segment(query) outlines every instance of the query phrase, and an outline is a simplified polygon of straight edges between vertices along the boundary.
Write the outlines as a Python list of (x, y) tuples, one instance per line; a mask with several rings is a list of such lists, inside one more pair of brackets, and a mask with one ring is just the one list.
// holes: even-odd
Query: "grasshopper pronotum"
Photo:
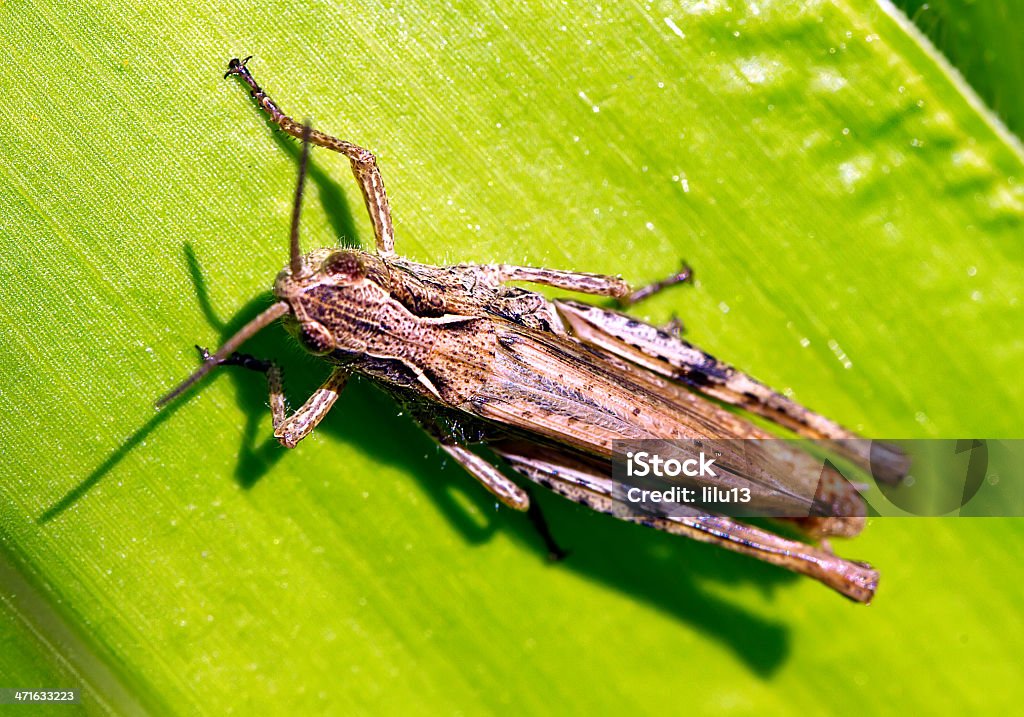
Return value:
[[(394, 395), (448, 454), (502, 503), (519, 511), (531, 507), (528, 492), (467, 446), (483, 442), (511, 468), (534, 482), (604, 513), (615, 508), (609, 468), (614, 439), (767, 438), (771, 435), (715, 402), (734, 405), (769, 419), (805, 437), (836, 441), (835, 448), (863, 466), (867, 458), (843, 446), (855, 435), (665, 331), (610, 310), (576, 301), (553, 300), (507, 283), (526, 282), (616, 299), (627, 305), (690, 275), (687, 268), (667, 280), (633, 292), (619, 277), (508, 265), (431, 266), (397, 256), (389, 205), (375, 157), (370, 151), (311, 128), (287, 116), (261, 89), (246, 66), (247, 59), (230, 61), (228, 72), (247, 83), (260, 106), (281, 129), (303, 141), (303, 154), (293, 213), (290, 263), (274, 281), (275, 303), (235, 334), (185, 381), (159, 401), (161, 406), (179, 395), (219, 364), (235, 364), (267, 374), (275, 438), (286, 447), (294, 447), (325, 417), (353, 372), (372, 378)], [(836, 557), (828, 547), (795, 541), (720, 515), (702, 514), (683, 517), (625, 517), (655, 528), (719, 545), (816, 578), (854, 600), (868, 602), (876, 590), (878, 575), (870, 566)], [(302, 256), (298, 242), (298, 216), (310, 144), (341, 153), (349, 159), (373, 225), (377, 252), (325, 247)], [(288, 415), (278, 366), (235, 352), (247, 339), (279, 318), (307, 350), (334, 364), (330, 376), (299, 409)], [(857, 534), (862, 518), (806, 518), (801, 524), (815, 537)], [(857, 515), (858, 493), (843, 482), (832, 497), (839, 515)], [(901, 455), (894, 452), (880, 465), (892, 480), (906, 471)]]

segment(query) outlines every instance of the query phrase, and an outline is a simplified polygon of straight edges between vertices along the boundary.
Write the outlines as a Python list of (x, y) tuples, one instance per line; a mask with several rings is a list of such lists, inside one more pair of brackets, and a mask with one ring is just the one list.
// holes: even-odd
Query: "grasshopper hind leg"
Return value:
[(581, 342), (599, 348), (672, 381), (678, 382), (701, 394), (758, 415), (805, 438), (829, 442), (830, 449), (870, 471), (877, 479), (896, 484), (908, 471), (907, 459), (898, 449), (880, 443), (872, 445), (839, 424), (783, 395), (749, 375), (707, 353), (698, 347), (653, 326), (616, 311), (568, 300), (555, 300), (555, 307), (572, 335)]
[(616, 497), (611, 477), (607, 473), (607, 467), (591, 458), (556, 449), (549, 449), (520, 441), (498, 441), (491, 446), (512, 468), (537, 484), (595, 511), (612, 515), (620, 519), (702, 542), (711, 543), (814, 578), (854, 601), (869, 603), (877, 587), (878, 573), (870, 565), (837, 557), (827, 545), (822, 548), (787, 539), (767, 531), (724, 516), (699, 513), (674, 517), (664, 517), (638, 513)]

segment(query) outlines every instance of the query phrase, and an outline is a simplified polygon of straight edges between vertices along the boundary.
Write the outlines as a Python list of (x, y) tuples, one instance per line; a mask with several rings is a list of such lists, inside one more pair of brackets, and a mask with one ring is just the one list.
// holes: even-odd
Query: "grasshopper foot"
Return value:
[(641, 287), (624, 297), (618, 299), (621, 306), (628, 307), (654, 295), (671, 286), (678, 284), (689, 282), (692, 278), (693, 272), (692, 268), (683, 260), (680, 270), (667, 278), (654, 282), (646, 286)]
[[(226, 366), (239, 366), (246, 369), (266, 374), (271, 369), (271, 362), (259, 359), (250, 355), (237, 352), (234, 352), (225, 359), (221, 361), (219, 365)], [(203, 347), (196, 345), (203, 362), (211, 360), (213, 356), (208, 350)]]
[(241, 60), (234, 58), (229, 61), (228, 70), (224, 76), (225, 79), (231, 75), (244, 75), (247, 71), (246, 64), (252, 57), (251, 55)]
[(557, 543), (552, 534), (547, 521), (542, 512), (538, 502), (535, 500), (528, 490), (527, 493), (530, 497), (530, 501), (527, 515), (535, 529), (543, 541), (548, 552), (547, 558), (551, 563), (560, 562), (570, 555), (570, 551), (563, 548)]
[(673, 338), (680, 339), (685, 330), (683, 322), (674, 314), (668, 323), (661, 327), (661, 330)]

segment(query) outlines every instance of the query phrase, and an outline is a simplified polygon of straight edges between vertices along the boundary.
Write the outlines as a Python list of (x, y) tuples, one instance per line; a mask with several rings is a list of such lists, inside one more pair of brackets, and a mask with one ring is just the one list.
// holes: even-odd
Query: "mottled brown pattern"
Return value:
[[(577, 317), (587, 305), (550, 303), (538, 295), (497, 283), (504, 275), (500, 267), (432, 267), (401, 260), (378, 259), (357, 250), (313, 251), (303, 265), (318, 268), (315, 274), (294, 278), (286, 271), (279, 274), (274, 293), (289, 305), (299, 335), (312, 324), (330, 333), (347, 369), (367, 374), (401, 393), (412, 391), (416, 401), (442, 404), (448, 412), (465, 412), (501, 429), (489, 432), (490, 442), (519, 472), (553, 490), (602, 512), (611, 512), (611, 496), (600, 490), (600, 475), (585, 478), (567, 469), (571, 455), (608, 460), (614, 439), (770, 438), (770, 434), (679, 384), (679, 372), (656, 371), (628, 351), (609, 351), (607, 342), (580, 343), (608, 328), (597, 320), (583, 326)], [(716, 515), (689, 519), (636, 517), (635, 522), (731, 548), (816, 577), (856, 599), (865, 599), (878, 576), (870, 568), (845, 561), (831, 554)], [(627, 316), (604, 311), (612, 320), (609, 336), (656, 340), (667, 365), (692, 354), (691, 365), (727, 384), (739, 373), (686, 343)], [(437, 427), (430, 431), (446, 450), (504, 504), (524, 510), (530, 502), (488, 464)], [(528, 435), (557, 448), (562, 468), (544, 473), (526, 456), (500, 452), (501, 434)], [(509, 299), (530, 304), (532, 317), (560, 308), (570, 330), (542, 330), (493, 310)], [(856, 515), (860, 498), (838, 475), (816, 501), (847, 515)], [(785, 477), (750, 475), (740, 458), (724, 454), (718, 461), (725, 475), (761, 482), (768, 498), (786, 488)], [(858, 519), (818, 518), (801, 522), (814, 535), (853, 535), (862, 525)], [(810, 475), (815, 459), (794, 451), (781, 460), (793, 462), (791, 475)], [(363, 268), (382, 261), (371, 281)]]

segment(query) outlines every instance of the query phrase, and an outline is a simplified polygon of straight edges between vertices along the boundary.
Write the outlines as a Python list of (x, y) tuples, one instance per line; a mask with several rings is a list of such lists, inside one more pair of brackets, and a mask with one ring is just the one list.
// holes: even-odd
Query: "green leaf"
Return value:
[(1019, 136), (1024, 128), (1024, 98), (1019, 91), (1024, 78), (1024, 46), (1018, 41), (1020, 28), (1024, 19), (1024, 5), (1017, 3), (988, 2), (976, 0), (898, 0), (897, 4), (945, 55), (999, 117)]
[[(678, 311), (692, 340), (839, 421), (873, 436), (1013, 437), (1021, 416), (1022, 152), (1018, 143), (902, 17), (874, 3), (704, 3), (534, 8), (464, 3), (441, 7), (270, 3), (1, 4), (0, 83), (6, 116), (0, 162), (2, 278), (0, 541), (18, 571), (118, 684), (105, 688), (89, 669), (61, 671), (60, 641), (20, 639), (0, 660), (0, 683), (46, 675), (79, 675), (86, 692), (132, 697), (86, 700), (84, 710), (184, 713), (661, 712), (668, 708), (727, 714), (995, 711), (1019, 704), (1020, 566), (1012, 548), (1023, 536), (1017, 520), (878, 520), (838, 551), (881, 568), (882, 590), (870, 609), (847, 604), (825, 589), (754, 561), (591, 514), (550, 495), (538, 496), (558, 538), (575, 552), (552, 566), (524, 517), (501, 510), (433, 447), (386, 396), (365, 382), (352, 385), (320, 429), (292, 453), (273, 445), (261, 379), (226, 371), (160, 414), (151, 403), (197, 364), (192, 343), (215, 346), (265, 304), (274, 275), (284, 263), (298, 147), (272, 131), (238, 83), (221, 77), (230, 56), (256, 54), (249, 67), (286, 111), (375, 151), (391, 196), (400, 253), (430, 263), (503, 261), (621, 274), (635, 283), (660, 277), (688, 258), (700, 281), (651, 301), (639, 313), (659, 323)], [(372, 237), (344, 160), (317, 151), (302, 228), (306, 247)], [(293, 401), (307, 396), (327, 372), (274, 328), (246, 348), (283, 361)]]

